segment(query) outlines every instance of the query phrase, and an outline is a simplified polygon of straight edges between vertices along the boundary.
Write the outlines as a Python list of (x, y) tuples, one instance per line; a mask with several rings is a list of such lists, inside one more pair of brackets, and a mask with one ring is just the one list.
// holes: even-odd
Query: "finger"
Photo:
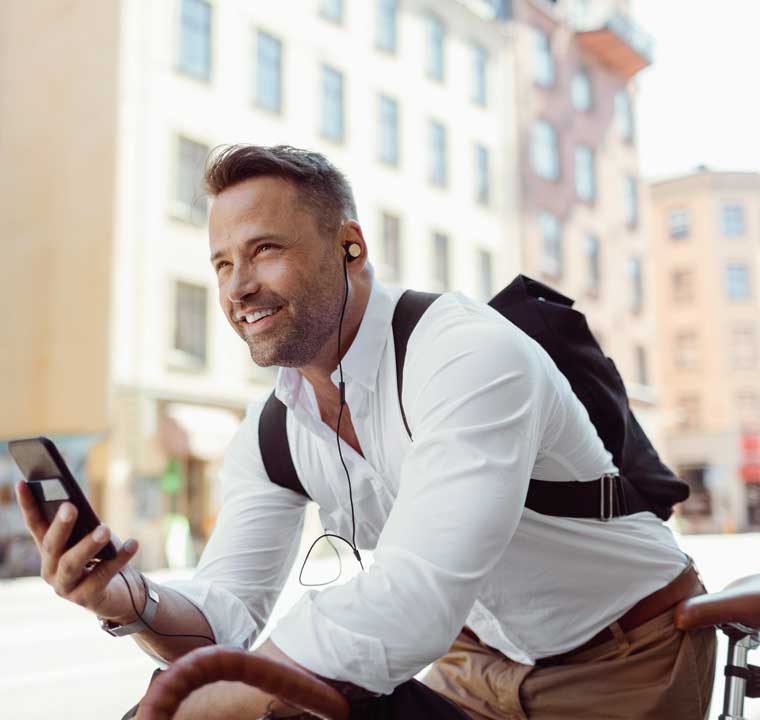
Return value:
[(105, 561), (98, 562), (84, 580), (83, 579), (69, 597), (71, 601), (86, 607), (96, 603), (102, 596), (107, 586), (115, 575), (127, 565), (134, 557), (139, 547), (137, 540), (131, 539), (120, 547), (115, 558)]
[(56, 577), (56, 589), (58, 593), (67, 596), (74, 590), (81, 581), (85, 572), (85, 568), (91, 559), (108, 543), (111, 538), (110, 530), (105, 525), (100, 525), (95, 530), (84, 537), (73, 547), (62, 554), (58, 562)]
[(53, 584), (53, 579), (57, 572), (60, 559), (64, 552), (66, 543), (72, 531), (77, 514), (77, 509), (72, 503), (64, 502), (60, 506), (41, 543), (41, 575), (49, 583)]
[(16, 482), (15, 491), (18, 504), (21, 510), (25, 525), (30, 532), (36, 543), (39, 549), (42, 543), (43, 538), (48, 528), (49, 524), (40, 511), (33, 495), (26, 482), (23, 480)]

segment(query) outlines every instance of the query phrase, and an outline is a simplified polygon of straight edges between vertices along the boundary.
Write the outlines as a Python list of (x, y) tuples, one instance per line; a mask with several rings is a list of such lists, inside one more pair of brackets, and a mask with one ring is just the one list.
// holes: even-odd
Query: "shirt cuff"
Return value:
[(292, 660), (318, 675), (334, 680), (345, 681), (379, 694), (391, 694), (397, 684), (390, 677), (385, 649), (380, 639), (348, 630), (320, 612), (315, 603), (316, 592), (312, 591), (303, 596), (300, 600), (272, 631), (271, 640)]
[(163, 583), (163, 587), (168, 587), (182, 595), (203, 614), (211, 627), (217, 644), (245, 649), (250, 647), (260, 630), (254, 621), (242, 600), (224, 588), (208, 581), (192, 579), (188, 580), (174, 580)]

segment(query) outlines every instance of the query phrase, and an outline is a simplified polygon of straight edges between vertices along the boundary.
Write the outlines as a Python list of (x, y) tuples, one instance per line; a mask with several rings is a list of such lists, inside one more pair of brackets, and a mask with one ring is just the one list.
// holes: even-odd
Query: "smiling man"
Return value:
[[(127, 553), (100, 569), (97, 583), (81, 569), (99, 546), (93, 541), (60, 557), (68, 520), (56, 519), (44, 543), (52, 583), (129, 635), (164, 667), (193, 648), (213, 641), (248, 649), (264, 627), (292, 567), (300, 539), (307, 496), (317, 502), (325, 529), (374, 551), (374, 565), (345, 584), (304, 595), (257, 652), (278, 657), (377, 704), (377, 717), (553, 720), (560, 718), (703, 719), (708, 709), (714, 663), (713, 631), (680, 632), (672, 625), (674, 604), (703, 590), (693, 566), (655, 513), (617, 510), (608, 517), (555, 517), (525, 507), (530, 480), (591, 482), (618, 471), (581, 402), (544, 349), (494, 309), (457, 293), (445, 293), (431, 302), (412, 329), (398, 378), (393, 318), (403, 291), (383, 287), (374, 277), (349, 183), (322, 155), (292, 148), (240, 145), (224, 149), (213, 158), (205, 176), (211, 196), (210, 247), (222, 311), (259, 366), (280, 366), (272, 399), (286, 413), (276, 445), (285, 439), (301, 488), (288, 487), (268, 474), (260, 425), (264, 403), (252, 403), (224, 458), (222, 507), (193, 579), (154, 586), (148, 597)], [(177, 718), (210, 720), (261, 715), (272, 699), (237, 683), (218, 683), (192, 694)], [(122, 567), (139, 604), (159, 635), (138, 621), (117, 571)], [(409, 679), (434, 662), (423, 686)], [(341, 372), (345, 372), (345, 406), (341, 402)]]

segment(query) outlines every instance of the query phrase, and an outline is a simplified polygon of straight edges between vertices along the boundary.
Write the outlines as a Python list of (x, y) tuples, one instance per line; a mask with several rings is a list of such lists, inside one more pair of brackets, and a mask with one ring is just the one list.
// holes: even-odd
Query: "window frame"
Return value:
[(530, 156), (532, 170), (537, 176), (550, 181), (558, 181), (562, 174), (559, 136), (557, 130), (553, 124), (544, 118), (537, 118), (534, 122), (531, 129)]
[[(336, 144), (345, 144), (347, 135), (346, 120), (346, 84), (345, 73), (334, 66), (327, 63), (320, 63), (320, 100), (319, 133), (320, 137)], [(339, 79), (337, 96), (339, 97), (339, 125), (337, 133), (333, 134), (330, 126), (329, 109), (334, 98), (330, 98), (330, 92), (334, 94), (335, 88), (328, 88), (328, 78)]]
[[(212, 83), (214, 68), (213, 52), (214, 48), (213, 36), (214, 30), (214, 2), (210, 0), (180, 0), (178, 4), (177, 33), (177, 39), (175, 59), (175, 70), (183, 76), (207, 85)], [(204, 5), (208, 13), (208, 22), (206, 42), (207, 63), (202, 74), (197, 73), (185, 55), (186, 25), (185, 9), (191, 4), (198, 6)]]
[[(254, 104), (257, 108), (279, 115), (284, 114), (284, 44), (282, 39), (261, 28), (255, 28), (255, 41)], [(262, 41), (265, 37), (268, 41), (273, 41), (271, 47), (277, 47), (279, 52), (277, 66), (277, 100), (276, 107), (272, 107), (262, 100), (261, 90), (262, 84)]]
[[(170, 369), (200, 372), (208, 370), (210, 363), (210, 326), (211, 320), (209, 299), (211, 292), (207, 284), (200, 281), (188, 279), (184, 277), (175, 276), (170, 278), (171, 286), (172, 309), (171, 316), (171, 333), (168, 346), (168, 365)], [(199, 356), (191, 350), (179, 347), (178, 338), (180, 331), (180, 286), (202, 291), (203, 300), (202, 329), (203, 356)]]

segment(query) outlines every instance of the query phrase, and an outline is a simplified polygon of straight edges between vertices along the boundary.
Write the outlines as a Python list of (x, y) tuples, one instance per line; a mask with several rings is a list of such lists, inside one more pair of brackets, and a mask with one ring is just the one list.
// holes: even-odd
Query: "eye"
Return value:
[(216, 270), (217, 274), (224, 266), (231, 264), (229, 262), (225, 261), (220, 261), (216, 266)]
[(261, 252), (265, 250), (269, 250), (273, 248), (273, 245), (269, 243), (262, 243), (261, 245), (257, 246), (257, 247), (254, 254), (257, 255), (261, 253)]

